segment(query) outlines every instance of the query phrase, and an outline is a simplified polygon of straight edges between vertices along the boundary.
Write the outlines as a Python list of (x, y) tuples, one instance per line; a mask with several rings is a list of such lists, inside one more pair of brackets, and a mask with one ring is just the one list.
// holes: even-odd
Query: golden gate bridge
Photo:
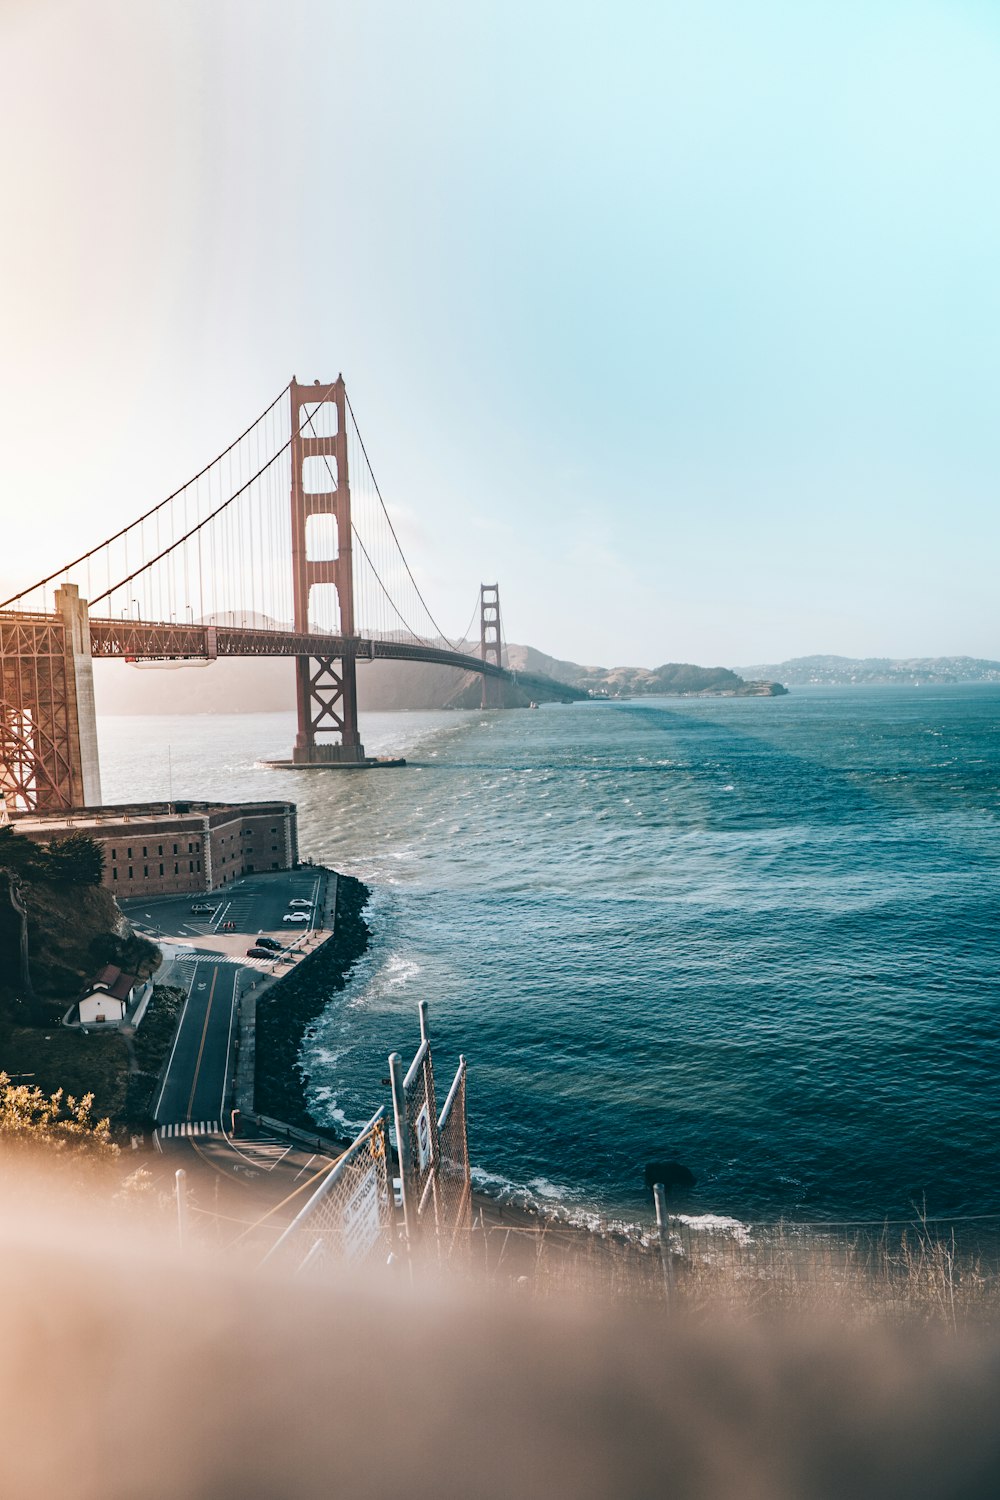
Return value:
[[(365, 755), (358, 728), (356, 674), (358, 662), (392, 659), (443, 664), (481, 675), (483, 707), (503, 707), (505, 683), (566, 701), (587, 696), (577, 688), (503, 666), (503, 634), (498, 585), (481, 584), (470, 624), (456, 641), (443, 634), (416, 581), (379, 488), (341, 376), (329, 385), (290, 383), (245, 431), (182, 487), (73, 560), (0, 604), (0, 789), (7, 812), (58, 811), (101, 804), (93, 658), (134, 662), (207, 661), (230, 657), (289, 657), (295, 661), (298, 725), (289, 765), (363, 768), (378, 763)], [(478, 614), (478, 642), (469, 636)]]

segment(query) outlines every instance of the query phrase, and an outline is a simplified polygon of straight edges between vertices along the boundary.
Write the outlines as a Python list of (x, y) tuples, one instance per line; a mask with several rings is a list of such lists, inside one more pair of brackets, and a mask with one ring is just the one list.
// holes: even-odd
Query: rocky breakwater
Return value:
[(308, 1079), (301, 1066), (302, 1043), (307, 1028), (319, 1017), (334, 994), (344, 988), (351, 969), (368, 947), (370, 931), (363, 914), (370, 895), (369, 888), (352, 876), (338, 875), (336, 907), (332, 935), (287, 975), (261, 995), (257, 1003), (256, 1032), (255, 1110), (306, 1130), (324, 1129), (310, 1115), (305, 1104)]

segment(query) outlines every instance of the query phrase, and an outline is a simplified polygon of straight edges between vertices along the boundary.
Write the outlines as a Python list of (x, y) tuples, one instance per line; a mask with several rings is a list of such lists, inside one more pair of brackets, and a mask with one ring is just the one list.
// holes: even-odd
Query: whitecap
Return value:
[(710, 1213), (699, 1215), (687, 1215), (677, 1214), (669, 1215), (673, 1224), (682, 1223), (692, 1230), (724, 1233), (743, 1245), (749, 1243), (751, 1238), (751, 1227), (737, 1219), (728, 1216)]
[(561, 1199), (569, 1196), (571, 1192), (568, 1188), (554, 1184), (541, 1176), (529, 1180), (527, 1185), (529, 1190), (546, 1199)]

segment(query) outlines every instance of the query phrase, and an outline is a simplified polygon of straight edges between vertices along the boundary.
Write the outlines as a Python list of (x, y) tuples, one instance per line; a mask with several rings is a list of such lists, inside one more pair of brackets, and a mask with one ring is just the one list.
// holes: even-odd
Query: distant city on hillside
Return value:
[(777, 663), (748, 666), (738, 669), (747, 677), (774, 678), (789, 686), (825, 685), (834, 686), (861, 685), (892, 685), (913, 686), (984, 683), (1000, 683), (1000, 662), (964, 656), (859, 659), (834, 655), (810, 655)]

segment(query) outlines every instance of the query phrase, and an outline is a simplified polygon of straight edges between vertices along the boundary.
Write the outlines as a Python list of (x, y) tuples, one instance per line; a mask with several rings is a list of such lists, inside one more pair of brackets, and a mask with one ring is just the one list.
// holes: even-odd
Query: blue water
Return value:
[[(164, 794), (170, 742), (174, 795), (290, 796), (299, 802), (302, 851), (371, 883), (373, 944), (346, 991), (334, 998), (306, 1048), (314, 1112), (341, 1126), (365, 1120), (385, 1093), (386, 1053), (417, 1045), (416, 1001), (429, 1000), (439, 1082), (444, 1085), (461, 1050), (470, 1058), (470, 1142), (480, 1181), (579, 1211), (631, 1218), (647, 1214), (641, 1167), (650, 1158), (677, 1158), (698, 1175), (683, 1206), (692, 1214), (829, 1219), (909, 1215), (916, 1203), (941, 1216), (1000, 1211), (1000, 995), (998, 991), (1000, 688), (803, 690), (780, 700), (657, 700), (544, 707), (535, 713), (371, 715), (362, 728), (369, 749), (407, 753), (409, 767), (360, 775), (265, 772), (254, 761), (291, 743), (286, 715), (159, 720), (102, 720), (106, 798)], [(136, 768), (135, 734), (155, 747)]]

